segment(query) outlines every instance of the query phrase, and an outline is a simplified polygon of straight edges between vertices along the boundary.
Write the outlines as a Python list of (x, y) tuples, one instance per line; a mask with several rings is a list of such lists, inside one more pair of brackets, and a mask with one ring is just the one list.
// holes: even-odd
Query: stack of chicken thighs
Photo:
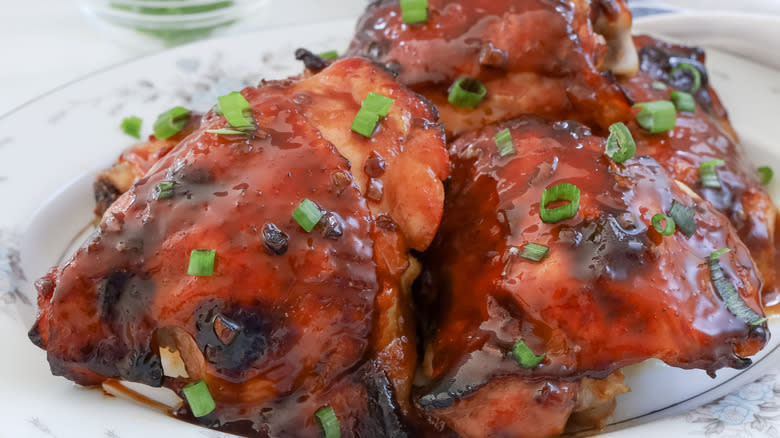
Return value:
[[(89, 387), (124, 380), (172, 390), (182, 399), (172, 414), (203, 426), (252, 437), (541, 437), (605, 427), (619, 395), (630, 391), (620, 369), (653, 358), (683, 369), (745, 368), (770, 339), (764, 309), (775, 302), (775, 209), (755, 166), (749, 162), (708, 79), (703, 51), (631, 34), (631, 16), (623, 0), (428, 0), (423, 19), (410, 20), (398, 0), (378, 0), (368, 6), (346, 55), (330, 60), (301, 49), (302, 75), (242, 89), (252, 129), (233, 129), (225, 107), (189, 117), (170, 138), (153, 138), (122, 155), (94, 184), (101, 224), (73, 256), (37, 282), (40, 312), (29, 338), (47, 352), (52, 372)], [(213, 258), (206, 272), (192, 272), (195, 255)], [(195, 387), (206, 388), (210, 406), (192, 400)], [(381, 111), (367, 102), (378, 95), (390, 106)], [(361, 114), (376, 124), (360, 130)]]

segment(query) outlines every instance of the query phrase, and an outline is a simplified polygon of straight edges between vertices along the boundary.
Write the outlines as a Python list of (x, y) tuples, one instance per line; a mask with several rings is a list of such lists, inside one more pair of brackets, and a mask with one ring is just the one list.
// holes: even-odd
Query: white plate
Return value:
[[(121, 150), (133, 142), (118, 129), (121, 118), (133, 114), (145, 119), (144, 134), (148, 134), (155, 114), (177, 104), (201, 110), (209, 108), (218, 96), (265, 78), (280, 78), (299, 72), (300, 66), (291, 55), (296, 47), (305, 46), (315, 51), (345, 48), (352, 34), (352, 20), (304, 26), (289, 27), (201, 42), (133, 61), (95, 74), (59, 88), (0, 118), (0, 240), (0, 352), (0, 437), (82, 437), (207, 436), (220, 436), (224, 434), (182, 423), (148, 407), (105, 397), (100, 391), (81, 389), (64, 379), (51, 376), (44, 354), (27, 340), (26, 333), (34, 314), (32, 282), (58, 260), (92, 216), (91, 182), (96, 170), (113, 161)], [(771, 373), (780, 356), (777, 339), (772, 341), (750, 369), (740, 372), (723, 369), (713, 381), (702, 372), (672, 369), (656, 362), (644, 363), (626, 372), (634, 393), (620, 396), (609, 437), (699, 434), (730, 436), (780, 436), (780, 382)], [(780, 76), (776, 70), (717, 51), (709, 51), (710, 74), (754, 163), (770, 163), (780, 170), (780, 150), (776, 146), (776, 109), (780, 100)], [(744, 36), (767, 31), (765, 19), (746, 26)], [(643, 29), (664, 31), (663, 19), (655, 18)], [(780, 189), (777, 178), (771, 188), (777, 202)], [(709, 405), (702, 406), (734, 391), (733, 395)], [(766, 50), (764, 64), (776, 55)], [(687, 35), (696, 36), (691, 20)], [(775, 20), (771, 32), (780, 27), (780, 20)], [(771, 323), (773, 330), (780, 331), (776, 320)]]

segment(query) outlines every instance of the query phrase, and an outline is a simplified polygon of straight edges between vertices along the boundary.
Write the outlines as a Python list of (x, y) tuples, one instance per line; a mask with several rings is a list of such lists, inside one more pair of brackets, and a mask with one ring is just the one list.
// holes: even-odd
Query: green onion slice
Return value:
[(610, 135), (607, 140), (605, 154), (617, 163), (622, 163), (634, 156), (636, 152), (636, 144), (629, 130), (625, 124), (621, 122), (613, 123), (609, 128)]
[(758, 314), (746, 304), (735, 287), (726, 277), (719, 263), (720, 256), (730, 251), (727, 247), (713, 252), (710, 256), (708, 260), (710, 268), (711, 280), (716, 290), (720, 296), (725, 302), (727, 308), (736, 316), (749, 325), (754, 326), (762, 324), (768, 319)]
[(153, 129), (155, 137), (159, 139), (166, 139), (173, 136), (182, 130), (189, 120), (190, 115), (190, 111), (180, 106), (177, 106), (159, 115), (155, 121)]
[(320, 220), (323, 215), (318, 206), (306, 197), (298, 206), (292, 214), (293, 217), (306, 232), (310, 232)]
[(366, 108), (361, 108), (358, 112), (353, 120), (351, 127), (352, 131), (362, 135), (365, 137), (370, 138), (375, 130), (380, 118), (379, 114), (365, 109)]
[(173, 182), (167, 181), (163, 181), (158, 183), (155, 187), (154, 192), (154, 198), (158, 200), (172, 198), (174, 194)]
[(452, 105), (468, 108), (473, 108), (477, 106), (486, 95), (487, 91), (483, 83), (477, 80), (469, 78), (460, 78), (454, 82), (450, 89), (448, 100)]
[(508, 128), (502, 130), (497, 133), (494, 137), (500, 156), (503, 157), (512, 154), (516, 152), (510, 130)]
[(334, 60), (338, 58), (338, 52), (335, 50), (331, 50), (329, 51), (323, 52), (317, 55), (321, 58), (330, 60)]
[[(563, 183), (551, 187), (543, 191), (540, 207), (540, 216), (544, 223), (555, 223), (567, 219), (573, 218), (577, 213), (579, 206), (581, 192), (577, 186), (567, 183)], [(557, 201), (569, 201), (569, 203), (552, 209), (546, 208), (549, 204)]]
[(675, 200), (673, 202), (668, 214), (674, 221), (676, 225), (686, 237), (690, 238), (694, 234), (698, 227), (695, 217), (695, 212), (693, 208), (679, 203)]
[(672, 70), (669, 76), (672, 80), (677, 72), (685, 71), (690, 72), (693, 78), (694, 82), (692, 87), (687, 91), (690, 93), (695, 93), (701, 86), (701, 75), (697, 68), (690, 64), (682, 63)]
[(651, 85), (653, 89), (660, 90), (665, 90), (668, 88), (666, 84), (660, 81), (653, 81)]
[(703, 187), (712, 188), (720, 188), (721, 184), (717, 174), (717, 166), (725, 164), (724, 160), (716, 159), (702, 162), (699, 167), (699, 173), (701, 182)]
[(679, 91), (673, 91), (671, 94), (671, 99), (678, 111), (694, 112), (696, 108), (694, 97), (690, 93)]
[(401, 0), (400, 2), (402, 17), (403, 21), (408, 24), (418, 23), (427, 21), (428, 17), (427, 11), (428, 5), (428, 0)]
[(660, 100), (658, 101), (639, 103), (633, 106), (642, 108), (636, 117), (638, 124), (643, 128), (653, 133), (665, 132), (673, 129), (676, 125), (676, 110), (674, 104), (670, 101)]
[(128, 135), (137, 139), (140, 139), (140, 134), (142, 123), (142, 119), (135, 116), (130, 116), (123, 119), (120, 126), (124, 133)]
[(227, 128), (223, 128), (219, 129), (209, 129), (204, 132), (220, 135), (243, 135), (248, 136), (251, 134), (248, 132), (243, 130)]
[(512, 350), (514, 358), (521, 367), (528, 369), (533, 368), (540, 364), (545, 356), (545, 352), (538, 356), (535, 355), (525, 343), (524, 340), (520, 339), (514, 345)]
[(340, 438), (341, 435), (339, 422), (337, 417), (333, 408), (328, 406), (320, 409), (315, 413), (315, 415), (321, 427), (324, 438)]
[(251, 106), (244, 96), (238, 92), (232, 92), (227, 95), (218, 97), (218, 101), (219, 109), (232, 127), (238, 128), (254, 126), (254, 120), (251, 111)]
[[(660, 234), (665, 236), (669, 236), (673, 234), (675, 230), (676, 226), (675, 221), (670, 217), (660, 213), (653, 215), (651, 221), (654, 229)], [(663, 227), (660, 223), (664, 222)]]
[(201, 276), (209, 276), (213, 275), (214, 271), (215, 258), (216, 250), (212, 249), (192, 249), (190, 256), (188, 269), (187, 271), (188, 275)]
[(212, 412), (216, 407), (216, 405), (205, 382), (201, 379), (200, 381), (188, 384), (182, 390), (194, 417), (202, 417)]
[(534, 243), (527, 243), (524, 247), (522, 253), (519, 255), (522, 257), (532, 261), (539, 262), (548, 255), (549, 251), (549, 247), (542, 245)]
[(761, 184), (766, 185), (772, 180), (773, 176), (773, 171), (771, 167), (766, 166), (762, 166), (758, 168), (758, 170), (760, 177)]
[(361, 108), (377, 114), (381, 117), (385, 117), (389, 112), (389, 110), (395, 100), (393, 99), (374, 92), (370, 92), (362, 102)]

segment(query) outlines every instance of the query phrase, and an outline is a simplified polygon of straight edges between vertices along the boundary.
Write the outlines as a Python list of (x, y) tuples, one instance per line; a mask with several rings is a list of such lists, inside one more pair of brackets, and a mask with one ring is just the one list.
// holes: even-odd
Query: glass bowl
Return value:
[(107, 35), (123, 44), (143, 50), (165, 48), (246, 28), (260, 13), (268, 9), (271, 0), (79, 0), (82, 9), (96, 26)]

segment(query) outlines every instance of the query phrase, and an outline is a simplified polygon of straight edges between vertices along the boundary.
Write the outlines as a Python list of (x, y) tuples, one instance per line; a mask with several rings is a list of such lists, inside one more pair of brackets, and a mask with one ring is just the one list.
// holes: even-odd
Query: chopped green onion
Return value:
[(749, 325), (754, 326), (763, 324), (768, 319), (758, 314), (746, 304), (735, 287), (726, 277), (719, 263), (720, 256), (728, 252), (729, 248), (724, 248), (711, 253), (709, 260), (711, 280), (716, 290), (720, 296), (725, 302), (727, 308), (736, 316)]
[(191, 411), (194, 417), (202, 417), (212, 412), (217, 407), (210, 393), (205, 381), (201, 380), (200, 381), (188, 384), (181, 389), (189, 405)]
[(683, 63), (674, 68), (670, 73), (669, 78), (673, 79), (676, 73), (684, 71), (690, 72), (693, 78), (693, 86), (689, 90), (685, 90), (691, 93), (695, 93), (701, 86), (701, 75), (697, 68), (690, 64)]
[(358, 112), (353, 120), (351, 127), (351, 130), (368, 138), (371, 137), (379, 121), (380, 117), (377, 113), (361, 108)]
[(337, 417), (333, 408), (328, 406), (320, 409), (315, 413), (315, 415), (321, 427), (324, 438), (340, 438), (341, 435), (339, 422)]
[(630, 132), (624, 123), (620, 122), (612, 124), (609, 128), (610, 135), (607, 140), (605, 154), (617, 163), (622, 163), (634, 156), (636, 152), (636, 144)]
[(676, 124), (676, 110), (674, 104), (670, 101), (659, 100), (659, 101), (640, 103), (634, 105), (642, 108), (636, 117), (636, 120), (641, 127), (653, 133), (665, 132), (673, 129)]
[(238, 92), (232, 92), (224, 96), (220, 96), (218, 99), (219, 108), (230, 125), (237, 128), (254, 126), (254, 120), (251, 111), (251, 106), (244, 96)]
[(673, 91), (671, 94), (671, 99), (675, 106), (679, 111), (691, 112), (695, 112), (696, 106), (695, 101), (693, 97), (690, 93), (679, 91)]
[(385, 117), (389, 112), (389, 110), (395, 99), (393, 99), (371, 91), (363, 101), (362, 100), (361, 108), (377, 114), (381, 117)]
[(539, 356), (536, 356), (525, 343), (524, 340), (520, 339), (514, 345), (512, 350), (514, 358), (521, 367), (528, 369), (533, 368), (540, 364), (545, 356), (545, 352)]
[[(544, 223), (554, 223), (563, 220), (573, 218), (577, 213), (579, 206), (581, 192), (577, 186), (567, 183), (563, 183), (551, 187), (543, 191), (540, 207), (540, 216)], [(549, 204), (557, 201), (569, 201), (569, 203), (552, 209), (546, 208)]]
[(766, 166), (762, 166), (758, 168), (758, 170), (760, 177), (761, 184), (766, 185), (772, 180), (773, 176), (773, 171), (771, 167)]
[(187, 271), (188, 275), (201, 276), (213, 276), (216, 250), (210, 249), (192, 249), (190, 256), (188, 269)]
[(534, 243), (527, 243), (523, 249), (523, 251), (520, 256), (527, 259), (538, 262), (547, 256), (549, 252), (549, 247), (541, 245)]
[(486, 95), (487, 91), (483, 83), (477, 80), (469, 78), (460, 78), (452, 85), (449, 92), (448, 101), (454, 105), (466, 108), (473, 108), (477, 106)]
[(306, 232), (310, 232), (320, 220), (323, 215), (318, 206), (306, 197), (298, 206), (292, 214), (293, 217)]
[(142, 119), (135, 116), (130, 116), (123, 119), (120, 126), (123, 131), (128, 135), (137, 139), (140, 139), (140, 132), (142, 124)]
[(166, 139), (173, 136), (182, 130), (189, 120), (190, 115), (190, 111), (180, 106), (177, 106), (159, 115), (156, 120), (153, 128), (155, 137), (159, 139)]
[(173, 182), (167, 181), (163, 181), (158, 183), (155, 187), (154, 192), (154, 196), (156, 200), (167, 199), (173, 197), (174, 191)]
[[(673, 234), (675, 230), (676, 226), (675, 221), (670, 217), (660, 213), (653, 215), (651, 221), (654, 229), (660, 234), (665, 236), (669, 236)], [(664, 226), (660, 226), (662, 221), (665, 223)]]
[(721, 184), (717, 174), (716, 167), (725, 164), (724, 160), (716, 159), (702, 162), (699, 167), (699, 173), (701, 182), (703, 187), (712, 188), (720, 188)]
[(693, 208), (679, 203), (675, 200), (673, 202), (668, 214), (674, 221), (676, 225), (686, 237), (690, 238), (696, 231), (698, 227), (695, 217), (695, 212)]
[(226, 128), (220, 129), (209, 129), (204, 132), (209, 133), (220, 135), (241, 135), (250, 136), (249, 132), (244, 131), (242, 130)]
[(330, 60), (334, 60), (338, 58), (338, 52), (335, 50), (331, 50), (329, 51), (323, 52), (317, 55), (321, 58)]
[(668, 88), (667, 85), (660, 81), (654, 81), (651, 85), (653, 89), (660, 90), (665, 90)]
[(427, 12), (428, 4), (428, 0), (401, 0), (400, 2), (402, 17), (403, 21), (408, 24), (424, 22), (428, 20)]
[(512, 154), (516, 152), (510, 130), (507, 128), (497, 133), (494, 137), (500, 156), (503, 157)]
[(729, 248), (722, 248), (711, 253), (710, 256), (709, 260), (711, 261), (715, 260), (717, 261), (720, 257), (722, 255), (727, 253), (731, 251), (731, 249)]

